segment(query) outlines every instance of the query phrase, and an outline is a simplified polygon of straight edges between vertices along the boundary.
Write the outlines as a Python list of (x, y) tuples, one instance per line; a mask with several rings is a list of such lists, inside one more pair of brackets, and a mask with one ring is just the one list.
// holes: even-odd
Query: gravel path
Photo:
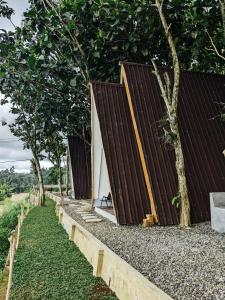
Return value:
[(64, 208), (67, 213), (87, 229), (116, 253), (138, 270), (151, 281), (175, 299), (184, 300), (225, 300), (225, 235), (216, 233), (211, 230), (209, 223), (204, 223), (193, 226), (191, 230), (183, 231), (174, 226), (163, 227), (157, 226), (145, 229), (140, 226), (118, 226), (106, 220), (100, 223), (86, 224), (79, 215), (74, 212), (74, 207), (66, 206)]

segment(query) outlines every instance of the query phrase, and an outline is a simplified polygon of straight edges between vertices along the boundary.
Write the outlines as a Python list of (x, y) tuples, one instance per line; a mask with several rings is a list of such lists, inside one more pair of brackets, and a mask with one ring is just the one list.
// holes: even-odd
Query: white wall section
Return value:
[(92, 195), (95, 200), (97, 199), (101, 199), (104, 195), (107, 196), (109, 192), (111, 192), (110, 184), (107, 166), (106, 161), (105, 154), (102, 141), (100, 126), (97, 112), (96, 107), (93, 96), (92, 97), (92, 151), (92, 162), (93, 190), (93, 195)]

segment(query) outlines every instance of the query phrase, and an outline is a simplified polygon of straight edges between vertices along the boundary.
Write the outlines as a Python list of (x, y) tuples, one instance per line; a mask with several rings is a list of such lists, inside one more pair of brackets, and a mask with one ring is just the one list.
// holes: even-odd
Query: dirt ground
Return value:
[(13, 194), (11, 198), (12, 200), (12, 202), (19, 202), (23, 200), (27, 197), (28, 197), (29, 194), (27, 193), (21, 193), (19, 194)]

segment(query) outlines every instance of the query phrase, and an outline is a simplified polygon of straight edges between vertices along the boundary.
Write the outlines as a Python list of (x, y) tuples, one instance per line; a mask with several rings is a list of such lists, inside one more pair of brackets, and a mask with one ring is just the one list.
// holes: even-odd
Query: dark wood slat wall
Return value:
[(79, 137), (69, 136), (68, 139), (68, 144), (71, 164), (73, 181), (75, 196), (76, 199), (90, 199), (91, 197), (91, 152), (87, 145), (85, 145), (85, 142), (81, 139)]
[[(224, 191), (225, 187), (225, 161), (222, 152), (225, 147), (225, 123), (215, 117), (220, 114), (220, 107), (217, 102), (225, 102), (225, 76), (195, 73), (191, 72), (182, 72), (181, 79), (181, 85), (179, 109), (179, 115), (182, 143), (185, 157), (188, 187), (191, 204), (191, 213), (192, 223), (210, 220), (209, 192), (217, 192)], [(161, 97), (157, 81), (152, 71), (150, 66), (130, 63), (123, 63), (130, 91), (136, 119), (143, 146), (148, 168), (160, 223), (164, 225), (173, 224), (177, 224), (179, 220), (179, 214), (177, 209), (171, 204), (171, 200), (177, 192), (177, 181), (174, 152), (166, 147), (160, 138), (161, 134), (159, 127), (159, 122), (165, 114), (163, 99)]]
[(140, 159), (137, 146), (125, 91), (122, 85), (105, 83), (93, 82), (92, 87), (97, 111), (100, 124), (101, 133), (103, 142), (110, 182), (113, 200), (117, 218), (119, 224), (141, 224), (146, 213), (150, 213), (150, 208), (149, 201)]

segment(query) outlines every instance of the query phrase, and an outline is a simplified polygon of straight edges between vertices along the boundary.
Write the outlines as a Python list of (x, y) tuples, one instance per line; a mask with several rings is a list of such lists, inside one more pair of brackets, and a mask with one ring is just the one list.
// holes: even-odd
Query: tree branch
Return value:
[(222, 19), (223, 27), (223, 34), (225, 39), (225, 0), (220, 0), (219, 3), (220, 1), (220, 6)]
[[(45, 0), (48, 5), (52, 8), (57, 15), (62, 24), (65, 26), (66, 30), (68, 33), (71, 39), (75, 44), (77, 48), (78, 48), (80, 53), (83, 58), (85, 67), (86, 75), (86, 81), (89, 82), (90, 80), (89, 70), (87, 65), (86, 58), (85, 54), (77, 38), (71, 34), (71, 33), (67, 25), (68, 24), (65, 24), (60, 14), (56, 9), (54, 5), (55, 4), (52, 4), (51, 0)], [(82, 70), (82, 68), (80, 65), (80, 69)]]
[(211, 44), (213, 47), (213, 49), (209, 49), (215, 52), (217, 56), (224, 60), (225, 60), (225, 56), (224, 56), (221, 54), (219, 52), (214, 42), (207, 29), (206, 28), (206, 32), (210, 40)]
[(172, 105), (173, 109), (177, 110), (178, 98), (179, 89), (180, 77), (180, 67), (177, 53), (173, 39), (172, 34), (170, 30), (170, 26), (167, 22), (162, 10), (163, 1), (161, 0), (156, 0), (155, 3), (156, 6), (158, 10), (162, 25), (167, 36), (168, 43), (170, 48), (173, 61), (174, 79), (172, 97)]
[(163, 83), (161, 77), (159, 73), (159, 71), (154, 61), (155, 60), (151, 60), (154, 67), (154, 71), (153, 72), (156, 76), (161, 92), (161, 94), (163, 98), (168, 112), (170, 112), (171, 109), (170, 104), (168, 100), (166, 91), (163, 85)]

